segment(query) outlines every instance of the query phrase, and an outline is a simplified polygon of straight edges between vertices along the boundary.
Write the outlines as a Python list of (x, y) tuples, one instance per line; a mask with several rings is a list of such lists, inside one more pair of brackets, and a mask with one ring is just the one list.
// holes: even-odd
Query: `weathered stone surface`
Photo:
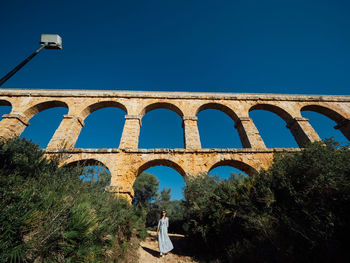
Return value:
[(126, 115), (125, 118), (125, 122), (124, 126), (121, 140), (119, 148), (124, 149), (136, 149), (138, 148), (138, 144), (141, 125), (141, 116), (135, 115)]
[[(275, 113), (284, 120), (300, 147), (320, 138), (307, 120), (301, 116), (301, 111), (308, 110), (321, 113), (333, 120), (337, 123), (336, 127), (350, 140), (350, 96), (302, 95), (260, 94), (207, 93), (171, 92), (112, 91), (70, 90), (34, 90), (6, 89), (0, 91), (0, 105), (12, 105), (12, 113), (4, 115), (0, 123), (0, 138), (9, 138), (13, 136), (19, 136), (29, 124), (29, 120), (38, 113), (46, 109), (60, 106), (68, 108), (68, 114), (64, 115), (61, 123), (52, 138), (46, 150), (47, 157), (60, 155), (62, 159), (61, 164), (72, 164), (85, 161), (89, 164), (98, 164), (107, 167), (111, 173), (111, 184), (105, 189), (131, 200), (133, 194), (132, 185), (139, 174), (150, 167), (158, 165), (165, 165), (173, 168), (185, 178), (188, 174), (196, 175), (210, 170), (221, 165), (230, 165), (251, 174), (263, 168), (268, 168), (272, 163), (273, 153), (281, 151), (295, 151), (299, 149), (267, 149), (258, 131), (249, 115), (252, 110), (266, 110)], [(116, 107), (125, 111), (125, 123), (120, 143), (118, 149), (73, 149), (84, 124), (85, 118), (95, 111), (105, 107)], [(139, 136), (143, 116), (148, 112), (158, 108), (165, 108), (173, 111), (179, 115), (183, 120), (184, 144), (186, 149), (138, 149)], [(197, 124), (197, 114), (204, 109), (217, 109), (231, 117), (240, 136), (243, 149), (202, 149)]]

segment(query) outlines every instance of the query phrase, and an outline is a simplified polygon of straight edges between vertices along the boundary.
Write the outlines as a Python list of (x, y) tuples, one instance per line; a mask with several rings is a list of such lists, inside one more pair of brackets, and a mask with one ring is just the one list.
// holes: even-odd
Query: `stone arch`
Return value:
[[(6, 100), (0, 99), (0, 108), (1, 106), (5, 106), (10, 107), (10, 109), (8, 112), (7, 109), (5, 111), (1, 110), (1, 113), (9, 114), (12, 110), (12, 108), (13, 108), (11, 103), (10, 102)], [(0, 114), (0, 121), (2, 120), (2, 116)]]
[(350, 139), (350, 123), (349, 119), (348, 119), (335, 110), (325, 106), (320, 105), (310, 104), (311, 105), (306, 105), (301, 108), (300, 111), (309, 111), (316, 112), (323, 115), (336, 122), (337, 124), (334, 128), (339, 130), (349, 141)]
[(300, 110), (301, 111), (311, 111), (319, 113), (326, 116), (334, 121), (339, 124), (340, 123), (346, 118), (336, 111), (328, 107), (323, 106), (319, 105), (315, 105), (311, 104), (312, 105), (307, 105), (302, 107)]
[(140, 175), (142, 172), (152, 167), (157, 166), (166, 166), (172, 168), (178, 172), (184, 179), (186, 175), (186, 174), (182, 167), (180, 165), (173, 161), (166, 159), (154, 159), (143, 164), (138, 168), (136, 177), (137, 176)]
[(98, 165), (103, 167), (109, 170), (110, 172), (110, 170), (107, 165), (103, 163), (103, 162), (96, 159), (90, 158), (85, 158), (87, 159), (71, 160), (66, 162), (61, 165), (64, 166), (74, 166), (80, 164), (82, 164), (86, 166), (94, 165)]
[(51, 101), (48, 101), (39, 103), (31, 107), (24, 111), (24, 114), (27, 118), (29, 120), (37, 114), (47, 109), (58, 107), (63, 107), (69, 109), (69, 107), (66, 102), (55, 100)]
[(230, 116), (233, 121), (236, 122), (238, 119), (238, 117), (234, 111), (229, 107), (223, 104), (215, 103), (207, 103), (202, 105), (197, 109), (196, 114), (196, 115), (202, 111), (205, 110), (210, 109), (214, 109), (219, 110), (225, 113), (229, 116)]
[(12, 105), (9, 101), (1, 99), (0, 100), (0, 106), (11, 106), (12, 108)]
[(81, 112), (78, 116), (83, 120), (93, 112), (103, 108), (112, 107), (118, 108), (122, 110), (127, 114), (128, 112), (127, 108), (121, 103), (114, 101), (102, 101), (95, 103), (91, 104), (88, 106), (83, 110)]
[[(309, 142), (310, 142), (310, 139), (304, 129), (302, 128), (306, 128), (300, 125), (303, 125), (299, 123), (298, 120), (303, 118), (299, 117), (300, 113), (298, 116), (295, 116), (291, 113), (277, 105), (269, 104), (258, 103), (249, 108), (249, 112), (256, 110), (261, 110), (273, 113), (274, 114), (281, 118), (285, 123), (291, 134), (294, 138), (294, 141), (299, 145), (297, 146), (302, 147), (305, 145)], [(295, 147), (292, 143), (289, 147)], [(288, 132), (284, 135), (289, 135)], [(283, 133), (285, 131), (279, 130)], [(267, 143), (266, 140), (265, 143)], [(308, 128), (310, 127), (305, 127)]]
[[(82, 168), (86, 168), (90, 166), (98, 166), (102, 167), (107, 170), (108, 170), (109, 174), (109, 179), (106, 186), (110, 185), (110, 184), (112, 180), (112, 172), (103, 162), (93, 158), (86, 158), (88, 159), (73, 160), (63, 163), (63, 165), (61, 166), (69, 167), (81, 165), (84, 167)], [(86, 170), (85, 171), (86, 173)], [(84, 173), (83, 174), (84, 176)]]
[(153, 110), (158, 109), (167, 109), (172, 111), (178, 114), (181, 118), (184, 116), (183, 112), (180, 108), (175, 105), (171, 103), (165, 102), (155, 102), (157, 103), (152, 103), (144, 107), (144, 108), (141, 112), (140, 116), (142, 117), (147, 113)]
[[(206, 145), (206, 140), (210, 137), (201, 135), (201, 133), (206, 130), (200, 128), (201, 124), (210, 125), (210, 122), (200, 122), (201, 118), (198, 118), (199, 122), (198, 126), (199, 134), (201, 137), (201, 141), (202, 147), (217, 148), (240, 148), (245, 145), (244, 140), (244, 136), (237, 127), (236, 125), (239, 121), (239, 117), (230, 107), (220, 103), (209, 102), (201, 105), (197, 109), (195, 113), (197, 117), (199, 113), (206, 110), (215, 110), (220, 112), (212, 113), (210, 114), (222, 114), (227, 118), (228, 116), (231, 120), (225, 119), (222, 125), (227, 125), (228, 129), (232, 129), (230, 135), (226, 135), (220, 139), (220, 136), (216, 136), (217, 139), (214, 145)], [(221, 141), (221, 146), (217, 146), (219, 141)], [(233, 125), (231, 127), (231, 121), (233, 121)], [(229, 140), (230, 144), (227, 144)], [(241, 142), (239, 145), (239, 141)], [(237, 141), (237, 145), (235, 144)]]
[[(158, 112), (154, 113), (155, 115), (160, 114), (167, 114), (173, 122), (174, 126), (173, 127), (175, 132), (174, 135), (180, 137), (176, 137), (176, 144), (179, 143), (176, 147), (181, 148), (185, 147), (181, 145), (181, 141), (184, 141), (184, 134), (183, 125), (181, 128), (181, 124), (183, 121), (183, 117), (184, 115), (182, 111), (179, 107), (172, 103), (166, 102), (156, 102), (148, 105), (144, 107), (139, 116), (143, 123), (144, 124), (142, 129), (140, 129), (140, 141), (136, 147), (145, 147), (143, 143), (145, 142), (145, 135), (150, 133), (150, 129), (154, 129), (152, 122), (156, 120), (154, 118), (148, 115), (149, 118), (144, 118), (147, 113), (154, 110), (159, 109), (163, 109), (166, 111), (162, 113)], [(162, 125), (162, 128), (169, 129), (169, 127), (165, 125)], [(145, 148), (155, 148), (153, 143), (152, 146), (147, 146)], [(161, 146), (161, 148), (171, 148), (168, 146)], [(174, 123), (178, 123), (180, 125), (176, 127)], [(168, 145), (168, 143), (163, 141), (164, 145)], [(141, 120), (140, 122), (140, 128), (141, 126)]]
[(291, 114), (285, 110), (278, 106), (270, 104), (263, 104), (259, 103), (252, 106), (249, 110), (249, 112), (253, 111), (254, 110), (265, 110), (276, 114), (280, 117), (287, 123), (289, 123), (293, 118)]
[(221, 166), (230, 166), (240, 170), (244, 172), (250, 176), (258, 173), (256, 169), (249, 165), (241, 161), (235, 160), (221, 160), (213, 165), (208, 171), (209, 172), (213, 169), (218, 167)]

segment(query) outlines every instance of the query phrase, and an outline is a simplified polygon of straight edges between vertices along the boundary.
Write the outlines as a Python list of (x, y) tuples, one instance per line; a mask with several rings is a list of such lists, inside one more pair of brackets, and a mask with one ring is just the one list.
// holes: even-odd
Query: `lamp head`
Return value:
[(45, 48), (48, 49), (62, 49), (62, 39), (59, 35), (55, 34), (41, 34), (41, 39), (40, 44), (45, 45)]

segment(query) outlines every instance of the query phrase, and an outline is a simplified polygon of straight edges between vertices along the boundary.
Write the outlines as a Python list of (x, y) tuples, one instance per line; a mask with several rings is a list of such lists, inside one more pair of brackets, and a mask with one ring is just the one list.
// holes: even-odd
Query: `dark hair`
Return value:
[(165, 209), (161, 210), (161, 219), (163, 215), (163, 212), (167, 213)]

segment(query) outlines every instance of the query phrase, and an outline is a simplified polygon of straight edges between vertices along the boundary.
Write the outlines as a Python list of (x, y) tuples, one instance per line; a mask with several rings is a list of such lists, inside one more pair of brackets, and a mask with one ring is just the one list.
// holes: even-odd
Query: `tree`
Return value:
[[(162, 210), (167, 210), (168, 210), (169, 204), (171, 203), (170, 198), (171, 200), (171, 193), (170, 195), (171, 189), (169, 188), (163, 188), (163, 189), (158, 196), (154, 202), (150, 203), (149, 207), (147, 211), (146, 221), (146, 225), (149, 227), (153, 227), (157, 226), (158, 222), (159, 218), (160, 220)], [(169, 216), (169, 212), (167, 211), (167, 212)]]
[(154, 175), (147, 173), (142, 173), (136, 180), (134, 184), (134, 189), (135, 195), (133, 199), (133, 205), (139, 209), (140, 213), (144, 215), (146, 222), (147, 227), (155, 228), (157, 225), (161, 215), (161, 211), (166, 210), (170, 221), (170, 225), (169, 232), (183, 233), (183, 217), (184, 209), (181, 201), (176, 201), (178, 200), (171, 201), (171, 188), (165, 188), (158, 194), (159, 181)]
[(274, 194), (275, 201), (273, 205), (273, 213), (278, 223), (276, 228), (277, 234), (276, 243), (280, 249), (282, 257), (289, 259), (293, 256), (297, 260), (302, 261), (309, 257), (320, 262), (341, 261), (349, 257), (348, 245), (350, 241), (350, 228), (349, 224), (350, 216), (350, 151), (348, 147), (342, 147), (333, 140), (325, 140), (325, 145), (321, 142), (317, 142), (297, 153), (276, 155), (273, 167), (260, 175), (266, 177), (271, 190)]
[(84, 181), (90, 182), (95, 184), (100, 185), (101, 189), (103, 189), (110, 184), (111, 176), (107, 169), (103, 167), (97, 165), (89, 166), (85, 166), (84, 168), (85, 163), (82, 163), (83, 169), (83, 173), (81, 177)]
[(136, 180), (133, 187), (134, 191), (134, 196), (132, 202), (135, 207), (139, 206), (144, 208), (149, 207), (150, 204), (155, 201), (158, 195), (159, 184), (159, 180), (153, 175), (148, 173), (141, 173)]
[(159, 206), (162, 207), (164, 208), (162, 209), (167, 209), (168, 206), (170, 202), (171, 196), (171, 188), (163, 188), (163, 189), (160, 193), (160, 197), (158, 198), (156, 202), (158, 202)]

